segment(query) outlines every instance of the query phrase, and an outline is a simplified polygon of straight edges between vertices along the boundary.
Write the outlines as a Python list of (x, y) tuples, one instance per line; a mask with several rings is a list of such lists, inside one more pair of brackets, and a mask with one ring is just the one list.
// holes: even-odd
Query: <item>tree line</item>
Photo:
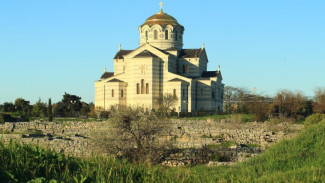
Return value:
[(278, 91), (273, 97), (269, 97), (264, 95), (251, 92), (244, 88), (234, 87), (230, 86), (226, 86), (224, 90), (224, 113), (239, 113), (254, 114), (256, 121), (263, 121), (269, 118), (276, 117), (283, 118), (287, 118), (292, 120), (297, 121), (301, 120), (314, 113), (325, 113), (325, 88), (318, 88), (316, 89), (312, 98), (309, 98), (302, 93), (298, 91), (282, 90)]
[(0, 112), (1, 116), (0, 121), (28, 121), (31, 117), (40, 118), (48, 118), (51, 122), (53, 119), (53, 117), (83, 117), (88, 118), (94, 108), (94, 103), (88, 103), (81, 101), (81, 97), (66, 93), (63, 96), (62, 100), (56, 103), (52, 104), (51, 99), (46, 103), (40, 99), (32, 106), (29, 101), (22, 98), (17, 98), (14, 103), (10, 102), (6, 102), (0, 105)]

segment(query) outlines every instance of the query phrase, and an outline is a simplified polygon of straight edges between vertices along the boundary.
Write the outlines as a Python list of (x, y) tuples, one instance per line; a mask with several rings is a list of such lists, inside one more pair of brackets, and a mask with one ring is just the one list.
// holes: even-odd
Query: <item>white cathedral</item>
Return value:
[(99, 81), (95, 81), (95, 106), (107, 110), (116, 105), (141, 106), (150, 109), (157, 109), (159, 96), (169, 93), (177, 96), (178, 100), (175, 106), (173, 107), (176, 112), (193, 112), (197, 111), (214, 112), (222, 112), (224, 86), (220, 69), (213, 71), (207, 71), (208, 58), (203, 44), (201, 48), (195, 49), (183, 49), (183, 39), (184, 27), (173, 17), (162, 11), (162, 2), (160, 12), (150, 17), (138, 28), (140, 37), (140, 43), (139, 47), (133, 50), (124, 50), (120, 47), (114, 58), (114, 72), (106, 72), (106, 68)]

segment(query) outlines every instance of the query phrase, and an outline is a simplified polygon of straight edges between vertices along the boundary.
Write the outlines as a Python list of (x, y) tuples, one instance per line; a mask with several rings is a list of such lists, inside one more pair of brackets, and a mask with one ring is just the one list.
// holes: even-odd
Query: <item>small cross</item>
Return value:
[(163, 2), (160, 2), (160, 8), (161, 8), (160, 12), (162, 12), (163, 6)]

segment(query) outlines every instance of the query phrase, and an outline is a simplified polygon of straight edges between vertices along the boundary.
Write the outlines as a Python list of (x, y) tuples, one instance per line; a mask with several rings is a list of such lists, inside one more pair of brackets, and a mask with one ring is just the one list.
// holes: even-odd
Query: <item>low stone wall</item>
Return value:
[[(266, 147), (283, 139), (294, 136), (295, 132), (303, 128), (303, 125), (299, 125), (284, 123), (273, 125), (267, 122), (263, 123), (249, 122), (251, 123), (240, 123), (224, 120), (219, 121), (209, 120), (197, 120), (175, 119), (167, 122), (171, 128), (159, 138), (162, 140), (172, 140), (178, 149), (198, 149), (210, 145), (218, 145), (224, 142), (229, 141), (235, 142), (237, 146), (229, 148), (228, 152), (232, 153), (234, 149), (237, 149), (236, 154), (232, 158), (238, 160), (241, 156), (238, 149), (238, 144), (254, 144), (262, 150)], [(76, 156), (85, 156), (100, 152), (105, 155), (104, 147), (101, 147), (102, 144), (97, 144), (95, 138), (98, 136), (109, 135), (111, 127), (109, 121), (103, 122), (36, 122), (21, 122), (0, 124), (0, 138), (6, 143), (12, 139), (16, 139), (25, 143), (29, 143), (36, 144), (42, 147), (53, 149), (58, 152), (62, 152)], [(185, 160), (176, 164), (186, 164), (194, 159), (193, 158), (182, 158)], [(254, 155), (258, 152), (244, 152), (250, 156)], [(173, 164), (172, 159), (165, 164)], [(191, 157), (192, 155), (186, 156)], [(183, 159), (179, 157), (178, 159)]]
[(262, 123), (252, 122), (244, 123), (240, 123), (224, 120), (219, 121), (209, 120), (204, 121), (202, 120), (172, 120), (172, 128), (167, 136), (174, 137), (176, 138), (177, 146), (180, 148), (199, 148), (205, 145), (214, 144), (218, 144), (225, 141), (234, 141), (238, 144), (256, 144), (264, 149), (265, 147), (277, 142), (284, 138), (293, 136), (295, 133), (293, 132), (299, 131), (304, 125), (291, 124), (287, 123), (271, 124), (268, 122)]

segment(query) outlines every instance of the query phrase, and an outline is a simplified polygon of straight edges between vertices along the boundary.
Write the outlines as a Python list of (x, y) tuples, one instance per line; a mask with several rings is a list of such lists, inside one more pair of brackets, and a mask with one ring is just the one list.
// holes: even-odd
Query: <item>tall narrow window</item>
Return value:
[(178, 38), (178, 32), (176, 30), (175, 35), (175, 39), (177, 42)]
[(214, 92), (212, 92), (212, 98), (214, 98)]
[(144, 94), (144, 79), (142, 79), (141, 82), (141, 94)]
[(146, 83), (146, 94), (149, 94), (149, 85), (150, 84)]
[(185, 98), (185, 89), (183, 89), (183, 98)]
[(173, 95), (176, 96), (176, 89), (173, 89)]
[(185, 65), (183, 65), (182, 67), (183, 75), (185, 72)]
[(121, 90), (121, 96), (123, 99), (124, 95), (123, 90)]
[(136, 90), (137, 94), (140, 94), (140, 84), (138, 82), (136, 86), (137, 87)]
[(146, 31), (145, 34), (146, 40), (148, 40), (148, 31)]
[(114, 89), (112, 89), (112, 91), (111, 96), (114, 97)]
[(158, 39), (158, 31), (156, 30), (154, 30), (154, 38), (155, 40)]
[(165, 40), (168, 40), (168, 30), (166, 30), (165, 33)]
[(186, 65), (186, 73), (189, 73), (189, 65)]

